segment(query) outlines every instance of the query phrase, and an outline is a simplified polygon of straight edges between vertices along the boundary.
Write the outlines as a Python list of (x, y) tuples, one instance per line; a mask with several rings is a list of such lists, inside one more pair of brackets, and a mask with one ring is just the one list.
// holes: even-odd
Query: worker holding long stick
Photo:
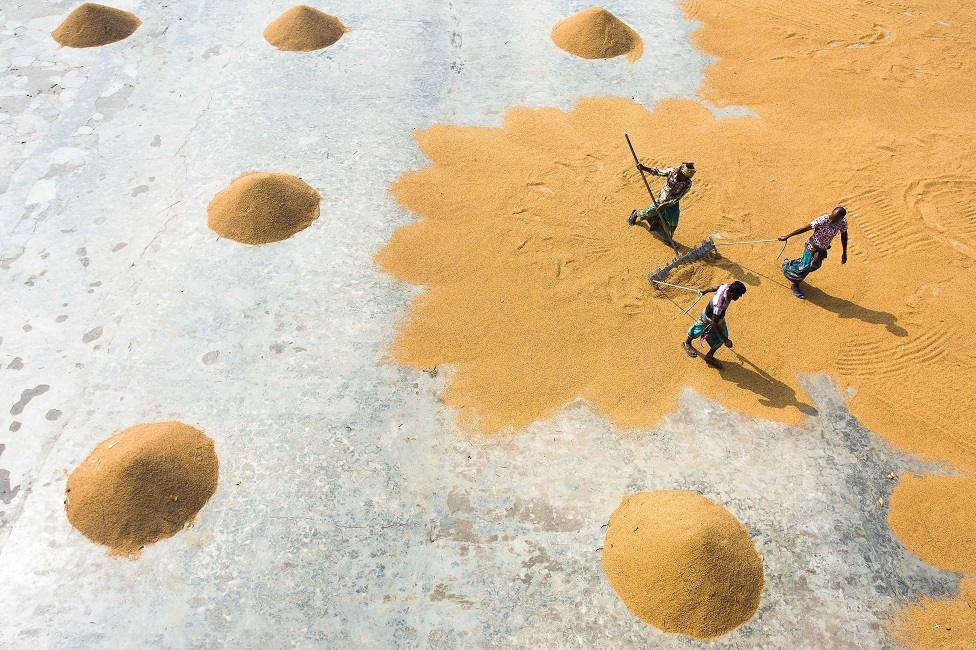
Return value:
[(812, 230), (813, 232), (805, 244), (802, 257), (783, 260), (782, 271), (785, 277), (792, 282), (791, 290), (797, 298), (804, 299), (805, 295), (800, 287), (800, 283), (811, 273), (820, 268), (834, 237), (840, 232), (843, 251), (840, 262), (845, 265), (847, 261), (848, 231), (845, 208), (838, 206), (829, 215), (825, 214), (817, 218), (808, 225), (797, 229), (786, 235), (779, 237), (779, 241), (785, 242), (792, 237)]
[(746, 293), (746, 286), (740, 280), (710, 288), (701, 291), (702, 295), (714, 292), (715, 296), (709, 301), (699, 318), (689, 329), (683, 346), (689, 356), (694, 358), (699, 355), (692, 343), (694, 338), (704, 338), (709, 346), (709, 351), (703, 357), (708, 365), (718, 369), (722, 369), (722, 364), (714, 356), (717, 350), (724, 345), (729, 348), (733, 348), (725, 318), (726, 310), (732, 301), (736, 301)]
[(642, 210), (633, 210), (628, 220), (629, 225), (636, 225), (639, 220), (646, 220), (651, 230), (661, 230), (660, 222), (656, 217), (660, 213), (671, 232), (661, 234), (670, 239), (677, 227), (680, 215), (680, 200), (690, 189), (692, 185), (692, 178), (696, 172), (694, 162), (687, 161), (676, 167), (662, 168), (648, 167), (638, 162), (638, 169), (652, 175), (666, 177), (665, 184), (659, 194), (658, 201)]

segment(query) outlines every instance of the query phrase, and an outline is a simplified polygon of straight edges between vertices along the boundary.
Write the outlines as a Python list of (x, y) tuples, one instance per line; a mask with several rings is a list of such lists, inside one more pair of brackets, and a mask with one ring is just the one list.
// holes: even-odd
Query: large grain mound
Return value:
[(643, 620), (665, 631), (700, 638), (715, 637), (731, 630), (749, 620), (758, 607), (764, 583), (763, 563), (743, 525), (723, 508), (694, 492), (665, 490), (639, 493), (625, 498), (611, 516), (603, 551), (603, 566), (611, 585), (631, 612)]
[(100, 46), (122, 40), (133, 34), (141, 24), (140, 19), (130, 12), (95, 3), (85, 3), (75, 8), (52, 33), (52, 37), (63, 46), (81, 48)]
[(112, 553), (136, 555), (143, 546), (173, 535), (188, 525), (215, 491), (218, 477), (218, 462), (212, 440), (200, 431), (183, 423), (171, 421), (134, 426), (117, 433), (100, 443), (69, 477), (66, 490), (66, 513), (71, 524), (92, 541), (109, 547)]
[(280, 50), (293, 51), (310, 51), (325, 48), (337, 42), (348, 29), (338, 18), (305, 5), (297, 5), (282, 13), (279, 17), (269, 24), (263, 33), (264, 38), (271, 44)]
[(641, 56), (643, 49), (642, 41), (637, 33), (613, 14), (602, 7), (592, 7), (559, 21), (552, 30), (551, 37), (556, 45), (567, 52), (586, 59), (605, 59), (627, 54), (629, 62), (633, 63)]
[(307, 227), (320, 215), (320, 196), (317, 191), (297, 177), (281, 173), (259, 173), (244, 173), (235, 179), (224, 189), (214, 196), (208, 206), (208, 226), (219, 235), (246, 244), (260, 244), (284, 240)]

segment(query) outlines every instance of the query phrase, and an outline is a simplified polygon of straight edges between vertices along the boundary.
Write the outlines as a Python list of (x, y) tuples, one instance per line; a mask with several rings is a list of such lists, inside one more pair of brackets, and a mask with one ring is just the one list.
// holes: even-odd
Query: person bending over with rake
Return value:
[(813, 230), (812, 234), (805, 243), (802, 256), (794, 259), (785, 259), (782, 263), (782, 273), (792, 283), (791, 290), (797, 298), (804, 299), (805, 295), (799, 285), (810, 273), (819, 270), (835, 235), (840, 232), (843, 250), (840, 263), (846, 264), (848, 241), (848, 223), (846, 219), (846, 208), (837, 206), (829, 215), (825, 214), (817, 218), (809, 224), (777, 239), (786, 242), (791, 237)]
[(715, 368), (721, 369), (723, 364), (713, 357), (716, 351), (723, 345), (732, 349), (733, 345), (728, 335), (728, 329), (725, 319), (726, 310), (731, 302), (737, 300), (746, 293), (746, 286), (740, 280), (702, 290), (701, 295), (714, 292), (715, 296), (710, 300), (696, 322), (689, 328), (684, 348), (688, 355), (693, 358), (697, 357), (698, 353), (692, 344), (694, 338), (705, 339), (710, 349), (703, 357), (708, 365)]
[(658, 201), (642, 210), (633, 210), (627, 222), (632, 226), (637, 224), (641, 220), (646, 220), (650, 229), (660, 231), (662, 227), (656, 214), (660, 213), (671, 232), (662, 234), (670, 240), (677, 227), (680, 215), (680, 200), (690, 189), (692, 185), (692, 178), (696, 172), (694, 162), (682, 162), (678, 167), (664, 168), (648, 167), (638, 162), (638, 168), (642, 171), (657, 176), (662, 176), (666, 178), (664, 187), (660, 190)]

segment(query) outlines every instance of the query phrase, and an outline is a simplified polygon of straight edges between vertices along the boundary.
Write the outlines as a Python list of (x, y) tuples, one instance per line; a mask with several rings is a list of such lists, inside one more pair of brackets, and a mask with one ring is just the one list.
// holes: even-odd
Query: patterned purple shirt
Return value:
[(817, 248), (824, 250), (829, 248), (834, 237), (840, 232), (847, 232), (848, 226), (846, 216), (835, 223), (830, 223), (830, 217), (827, 213), (815, 219), (810, 225), (813, 227), (813, 233), (807, 241)]

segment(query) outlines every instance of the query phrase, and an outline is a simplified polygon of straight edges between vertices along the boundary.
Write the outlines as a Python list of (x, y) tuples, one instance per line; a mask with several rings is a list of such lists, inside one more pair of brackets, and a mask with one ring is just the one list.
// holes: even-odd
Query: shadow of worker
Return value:
[(795, 390), (757, 366), (751, 361), (732, 349), (733, 353), (739, 362), (725, 361), (719, 373), (722, 378), (734, 382), (739, 386), (760, 396), (760, 405), (780, 409), (792, 406), (807, 415), (813, 416), (818, 414), (817, 409), (811, 405), (798, 400)]
[(875, 310), (858, 305), (848, 300), (832, 296), (815, 287), (805, 285), (804, 290), (807, 301), (825, 310), (833, 312), (843, 319), (856, 319), (872, 324), (884, 325), (891, 334), (900, 337), (905, 337), (909, 333), (904, 328), (897, 324), (897, 317), (891, 313)]
[(655, 217), (650, 221), (643, 219), (637, 221), (634, 225), (645, 230), (649, 233), (656, 239), (670, 246), (672, 241), (679, 251), (682, 249), (691, 249), (687, 246), (682, 244), (675, 240), (672, 232), (670, 240), (658, 218)]

